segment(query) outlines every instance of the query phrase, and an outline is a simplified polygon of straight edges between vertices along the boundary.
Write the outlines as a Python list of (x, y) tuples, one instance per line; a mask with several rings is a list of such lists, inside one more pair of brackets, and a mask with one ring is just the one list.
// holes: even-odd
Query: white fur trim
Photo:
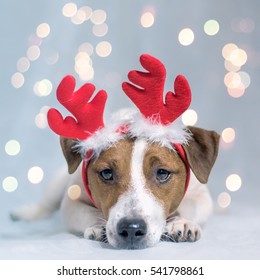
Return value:
[(131, 137), (144, 138), (151, 142), (156, 142), (170, 149), (175, 149), (172, 145), (173, 143), (178, 144), (186, 144), (190, 138), (190, 132), (181, 124), (179, 119), (168, 125), (161, 125), (156, 122), (156, 116), (152, 119), (149, 120), (145, 118), (137, 111), (131, 108), (129, 109), (122, 109), (113, 114), (110, 121), (105, 126), (105, 127), (97, 131), (87, 139), (79, 142), (75, 145), (75, 149), (77, 149), (84, 159), (87, 151), (92, 150), (93, 152), (92, 156), (98, 156), (100, 152), (106, 150), (117, 143), (117, 142), (126, 136), (118, 131), (119, 128), (124, 125), (128, 125), (128, 131), (126, 135)]
[(142, 137), (147, 139), (151, 142), (156, 142), (163, 146), (164, 146), (170, 149), (174, 149), (172, 144), (187, 144), (191, 136), (190, 132), (189, 132), (185, 126), (180, 123), (180, 119), (175, 120), (174, 122), (168, 125), (164, 125), (156, 123), (156, 115), (153, 119), (149, 120), (145, 118), (140, 114), (136, 114), (133, 121), (131, 123), (130, 129), (130, 133), (132, 137)]

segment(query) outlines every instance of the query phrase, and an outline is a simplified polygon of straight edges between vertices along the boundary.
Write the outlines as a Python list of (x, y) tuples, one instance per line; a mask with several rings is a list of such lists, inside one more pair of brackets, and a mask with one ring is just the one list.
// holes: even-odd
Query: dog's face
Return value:
[(117, 143), (115, 147), (103, 152), (98, 158), (91, 161), (88, 168), (89, 187), (97, 207), (101, 209), (107, 221), (106, 232), (109, 243), (115, 247), (124, 248), (142, 248), (151, 246), (158, 242), (164, 230), (166, 219), (170, 214), (176, 210), (183, 196), (186, 179), (186, 167), (176, 152), (170, 150), (157, 144), (149, 144), (143, 139), (132, 140), (127, 138)]
[[(183, 197), (186, 180), (186, 167), (182, 160), (176, 152), (160, 145), (156, 143), (149, 143), (144, 139), (135, 139), (125, 138), (112, 147), (100, 154), (98, 158), (93, 158), (88, 165), (87, 174), (89, 187), (93, 198), (97, 207), (102, 211), (104, 216), (107, 221), (106, 226), (106, 234), (109, 243), (116, 248), (127, 248), (132, 249), (150, 247), (157, 243), (164, 232), (167, 217), (176, 211)], [(217, 155), (218, 145), (218, 136), (215, 132), (211, 132), (196, 128), (190, 128), (193, 134), (193, 138), (188, 145), (184, 147), (187, 158), (191, 168), (201, 183), (206, 183), (210, 171), (213, 165)], [(64, 153), (69, 165), (71, 173), (75, 170), (80, 161), (78, 157), (69, 155), (65, 148), (66, 144), (62, 143)]]

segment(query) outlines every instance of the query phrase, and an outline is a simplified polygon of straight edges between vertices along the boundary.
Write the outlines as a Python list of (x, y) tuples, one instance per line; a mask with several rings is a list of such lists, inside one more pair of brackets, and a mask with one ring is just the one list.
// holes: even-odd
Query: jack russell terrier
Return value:
[[(85, 84), (75, 92), (75, 79), (70, 76), (64, 77), (57, 90), (57, 98), (61, 104), (73, 114), (75, 118), (69, 116), (64, 119), (57, 109), (50, 109), (48, 113), (48, 121), (52, 130), (62, 137), (60, 141), (63, 153), (67, 162), (70, 175), (59, 174), (47, 189), (43, 200), (34, 206), (23, 207), (10, 214), (14, 220), (34, 220), (50, 216), (60, 206), (63, 219), (68, 231), (84, 235), (88, 239), (107, 242), (115, 248), (124, 249), (139, 249), (153, 246), (161, 240), (176, 242), (197, 241), (201, 235), (201, 226), (206, 222), (212, 211), (212, 201), (206, 185), (211, 170), (218, 154), (219, 136), (216, 132), (194, 127), (185, 127), (178, 122), (181, 115), (189, 107), (191, 100), (191, 92), (186, 78), (178, 74), (174, 84), (174, 92), (169, 92), (163, 97), (166, 72), (164, 65), (154, 57), (146, 54), (140, 57), (140, 61), (146, 72), (130, 71), (128, 77), (131, 83), (125, 82), (122, 86), (124, 91), (140, 111), (122, 110), (113, 116), (109, 124), (103, 125), (103, 114), (107, 96), (106, 92), (102, 90), (89, 102), (95, 90), (94, 84)], [(75, 196), (70, 195), (71, 185), (77, 191)]]

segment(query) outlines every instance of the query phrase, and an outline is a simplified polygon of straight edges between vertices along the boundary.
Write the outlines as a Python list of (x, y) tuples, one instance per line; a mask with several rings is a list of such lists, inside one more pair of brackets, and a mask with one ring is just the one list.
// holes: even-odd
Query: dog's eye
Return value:
[(112, 181), (113, 179), (113, 171), (110, 169), (105, 169), (103, 170), (99, 173), (102, 179), (106, 181)]
[(164, 183), (168, 181), (171, 176), (172, 173), (171, 172), (164, 169), (158, 169), (156, 173), (156, 178), (160, 183)]

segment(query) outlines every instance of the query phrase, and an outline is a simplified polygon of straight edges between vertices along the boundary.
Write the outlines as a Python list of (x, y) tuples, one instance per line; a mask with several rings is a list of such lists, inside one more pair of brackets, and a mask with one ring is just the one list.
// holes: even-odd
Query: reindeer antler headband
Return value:
[(163, 100), (164, 87), (166, 76), (166, 70), (163, 64), (159, 60), (149, 55), (145, 54), (140, 57), (141, 64), (147, 72), (136, 71), (134, 70), (129, 72), (128, 77), (131, 83), (125, 82), (122, 85), (123, 90), (138, 108), (141, 114), (131, 114), (115, 117), (112, 124), (104, 126), (103, 116), (105, 105), (107, 98), (107, 94), (104, 90), (100, 90), (90, 102), (89, 101), (93, 95), (95, 90), (95, 86), (91, 84), (85, 84), (81, 88), (74, 92), (75, 88), (75, 79), (71, 76), (66, 76), (61, 82), (57, 89), (57, 99), (66, 109), (72, 113), (75, 118), (69, 116), (64, 119), (58, 110), (52, 108), (49, 110), (48, 115), (49, 126), (54, 132), (63, 137), (79, 140), (83, 155), (88, 150), (101, 150), (106, 148), (114, 142), (122, 138), (122, 130), (135, 137), (145, 137), (153, 142), (159, 142), (163, 145), (171, 147), (173, 143), (178, 144), (185, 144), (190, 136), (183, 126), (176, 123), (176, 119), (189, 107), (191, 100), (191, 93), (188, 82), (184, 76), (178, 75), (174, 82), (174, 92), (168, 92), (165, 97), (165, 104)]

